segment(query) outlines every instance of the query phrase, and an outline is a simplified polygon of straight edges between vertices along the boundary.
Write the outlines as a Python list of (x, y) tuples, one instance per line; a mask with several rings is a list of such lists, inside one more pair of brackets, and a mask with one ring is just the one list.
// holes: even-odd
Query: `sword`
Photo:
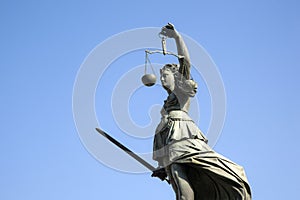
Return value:
[[(154, 167), (146, 161), (139, 156), (123, 145), (108, 134), (99, 128), (96, 128), (96, 131), (113, 143), (128, 154), (144, 166), (148, 169), (153, 172), (157, 169)], [(169, 183), (170, 184), (169, 180), (168, 179), (164, 179)]]
[(154, 167), (146, 161), (139, 156), (123, 145), (116, 140), (112, 137), (106, 133), (102, 130), (98, 128), (96, 128), (97, 131), (106, 138), (120, 148), (128, 154), (139, 162), (144, 166), (150, 170), (153, 171), (157, 169)]

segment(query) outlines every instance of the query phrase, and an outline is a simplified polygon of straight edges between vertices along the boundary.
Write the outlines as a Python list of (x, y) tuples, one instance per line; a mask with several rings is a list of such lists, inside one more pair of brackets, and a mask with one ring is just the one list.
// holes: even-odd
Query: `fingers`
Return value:
[(160, 34), (163, 36), (171, 38), (175, 38), (178, 34), (174, 27), (174, 25), (170, 23), (169, 23), (163, 27), (162, 28)]
[(171, 29), (174, 30), (174, 25), (170, 23), (169, 23), (165, 26), (167, 29)]
[(173, 29), (169, 29), (165, 27), (163, 27), (160, 33), (162, 35), (167, 37), (172, 38), (174, 37), (175, 33)]

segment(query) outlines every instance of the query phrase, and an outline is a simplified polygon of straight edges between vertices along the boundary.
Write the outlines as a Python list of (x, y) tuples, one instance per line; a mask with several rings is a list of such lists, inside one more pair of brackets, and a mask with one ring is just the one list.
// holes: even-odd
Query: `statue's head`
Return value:
[(160, 78), (162, 85), (165, 89), (169, 91), (173, 91), (175, 88), (176, 80), (178, 72), (179, 66), (176, 64), (165, 64), (161, 70), (160, 68)]
[(162, 85), (169, 93), (173, 91), (176, 88), (181, 89), (179, 90), (185, 91), (186, 94), (191, 97), (195, 95), (197, 91), (197, 84), (194, 80), (186, 79), (179, 71), (179, 65), (175, 64), (167, 64), (163, 66), (163, 67), (160, 71), (160, 78)]

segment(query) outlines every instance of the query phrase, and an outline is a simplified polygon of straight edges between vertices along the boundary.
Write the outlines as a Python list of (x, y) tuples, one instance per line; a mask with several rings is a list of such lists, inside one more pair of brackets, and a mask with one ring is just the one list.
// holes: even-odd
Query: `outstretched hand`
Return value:
[(174, 25), (170, 23), (169, 22), (166, 26), (162, 27), (160, 34), (166, 37), (173, 38), (179, 37), (178, 36), (179, 34), (178, 33), (175, 29)]

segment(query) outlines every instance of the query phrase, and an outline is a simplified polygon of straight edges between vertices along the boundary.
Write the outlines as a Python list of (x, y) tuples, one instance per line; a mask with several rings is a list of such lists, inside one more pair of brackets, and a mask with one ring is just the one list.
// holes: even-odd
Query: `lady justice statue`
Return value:
[(188, 50), (180, 34), (177, 32), (172, 24), (168, 24), (162, 28), (160, 34), (166, 38), (173, 38), (176, 43), (179, 64), (166, 64), (160, 71), (160, 78), (163, 88), (167, 91), (168, 96), (164, 103), (161, 113), (161, 120), (156, 129), (153, 147), (153, 159), (157, 161), (159, 166), (153, 173), (152, 176), (164, 180), (168, 178), (176, 194), (176, 200), (251, 200), (251, 191), (246, 177), (243, 168), (226, 158), (215, 152), (208, 146), (206, 137), (188, 115), (190, 104), (190, 98), (194, 97), (197, 91), (197, 85), (195, 81), (191, 80), (190, 70), (191, 64)]

